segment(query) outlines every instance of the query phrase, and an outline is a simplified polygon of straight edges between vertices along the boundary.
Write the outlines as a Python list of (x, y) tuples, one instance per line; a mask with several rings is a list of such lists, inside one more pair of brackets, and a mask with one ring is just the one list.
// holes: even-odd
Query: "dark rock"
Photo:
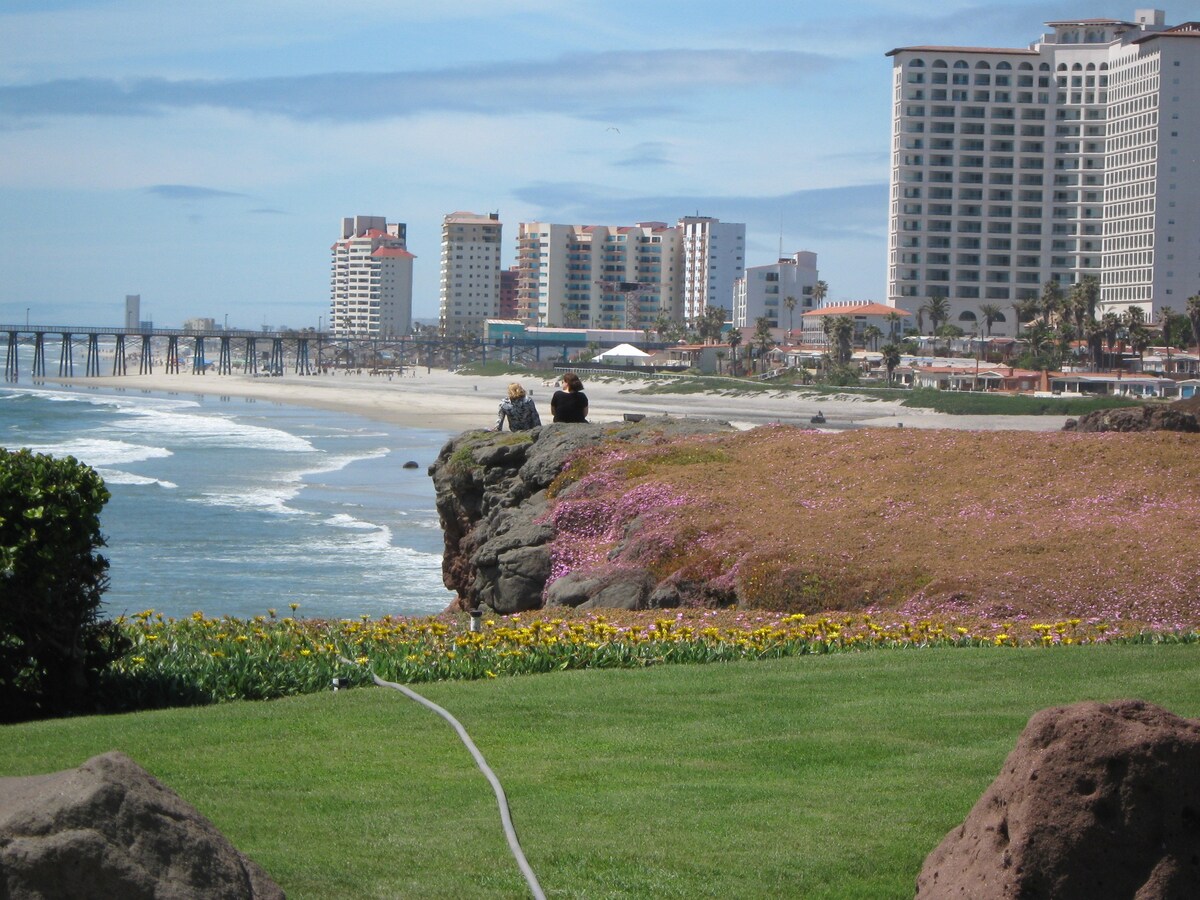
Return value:
[(644, 570), (610, 569), (596, 573), (569, 573), (558, 579), (547, 589), (546, 606), (558, 605), (587, 609), (620, 609), (633, 610), (647, 608), (647, 600), (656, 585), (649, 573)]
[(248, 898), (284, 898), (283, 892), (259, 866), (240, 853), (208, 820), (123, 754), (112, 752), (90, 759), (77, 769), (39, 776), (0, 779), (0, 898), (121, 898), (125, 900), (167, 900), (197, 897), (236, 900)]
[(402, 467), (404, 469), (415, 469), (419, 468), (419, 464), (415, 461), (409, 460), (404, 463)]
[(1091, 432), (1127, 432), (1170, 431), (1190, 433), (1200, 433), (1200, 424), (1194, 414), (1168, 406), (1145, 406), (1141, 407), (1126, 407), (1093, 411), (1082, 416), (1078, 419), (1068, 419), (1064, 425), (1064, 431)]
[[(458, 594), (457, 607), (470, 610), (485, 604), (503, 615), (542, 607), (550, 572), (549, 541), (554, 537), (552, 527), (542, 520), (549, 507), (545, 492), (573, 456), (614, 440), (635, 443), (668, 443), (681, 437), (734, 430), (727, 423), (710, 420), (653, 417), (634, 423), (551, 425), (521, 433), (467, 432), (447, 442), (429, 471), (435, 486), (437, 507), (444, 532), (443, 579), (447, 587)], [(654, 585), (644, 585), (642, 577), (631, 579), (627, 573), (619, 578), (595, 582), (593, 593), (582, 593), (568, 581), (559, 590), (564, 599), (546, 600), (560, 605), (647, 604)]]
[(1132, 700), (1106, 704), (1091, 702), (1045, 710), (1032, 717), (998, 776), (965, 819), (927, 858), (917, 882), (918, 898), (1052, 898), (1066, 900), (1118, 897), (1154, 900), (1200, 896), (1200, 721), (1186, 720), (1143, 701)]

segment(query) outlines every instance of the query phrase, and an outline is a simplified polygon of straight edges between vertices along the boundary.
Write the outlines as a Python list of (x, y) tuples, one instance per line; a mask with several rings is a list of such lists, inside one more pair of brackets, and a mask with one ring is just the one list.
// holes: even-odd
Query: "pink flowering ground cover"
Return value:
[(953, 620), (1076, 617), (1084, 621), (1129, 622), (1165, 630), (1200, 625), (1200, 443), (1195, 436), (1175, 434), (1094, 434), (868, 429), (830, 434), (779, 425), (730, 435), (704, 436), (652, 447), (623, 447), (576, 462), (562, 480), (570, 485), (548, 513), (555, 526), (552, 577), (587, 568), (635, 566), (649, 569), (657, 579), (707, 583), (739, 606), (788, 613), (841, 611)]

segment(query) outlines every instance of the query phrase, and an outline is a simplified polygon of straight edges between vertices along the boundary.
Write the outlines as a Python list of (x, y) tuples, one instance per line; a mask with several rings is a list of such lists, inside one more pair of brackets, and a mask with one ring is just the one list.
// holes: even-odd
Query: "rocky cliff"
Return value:
[[(547, 492), (569, 461), (608, 442), (638, 444), (666, 444), (682, 436), (734, 431), (729, 424), (712, 420), (654, 417), (635, 422), (607, 424), (557, 424), (518, 433), (477, 431), (466, 432), (448, 441), (429, 471), (436, 488), (436, 503), (444, 533), (443, 575), (446, 586), (458, 594), (457, 606), (465, 610), (485, 606), (503, 615), (542, 607), (548, 603), (576, 606), (639, 608), (673, 605), (678, 601), (670, 591), (657, 591), (645, 573), (624, 570), (586, 578), (559, 577), (548, 594), (547, 588), (552, 569), (549, 542), (555, 534), (549, 521)], [(558, 496), (567, 498), (576, 487), (566, 485)]]

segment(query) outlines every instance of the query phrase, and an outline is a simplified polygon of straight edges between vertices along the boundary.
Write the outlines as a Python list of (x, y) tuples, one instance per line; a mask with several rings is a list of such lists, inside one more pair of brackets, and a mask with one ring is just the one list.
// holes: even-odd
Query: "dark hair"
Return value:
[(563, 376), (562, 381), (567, 388), (569, 392), (577, 392), (583, 390), (583, 383), (575, 372), (568, 372)]

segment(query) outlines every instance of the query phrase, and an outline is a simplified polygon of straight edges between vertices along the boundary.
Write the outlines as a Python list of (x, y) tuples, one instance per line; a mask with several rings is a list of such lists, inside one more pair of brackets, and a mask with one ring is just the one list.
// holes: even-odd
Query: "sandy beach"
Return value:
[[(100, 388), (122, 392), (153, 391), (184, 397), (198, 395), (247, 398), (347, 412), (396, 425), (455, 433), (471, 429), (494, 427), (498, 405), (510, 381), (519, 381), (533, 396), (545, 423), (550, 421), (549, 402), (555, 386), (552, 373), (541, 377), (481, 376), (456, 374), (437, 369), (393, 377), (349, 374), (303, 376), (292, 374), (271, 378), (237, 375), (155, 374), (49, 380), (79, 388)], [(648, 382), (625, 380), (585, 380), (585, 390), (590, 400), (590, 422), (620, 421), (626, 413), (722, 419), (742, 429), (775, 422), (805, 426), (818, 411), (826, 417), (826, 428), (869, 427), (902, 427), (1040, 431), (1061, 430), (1065, 416), (955, 416), (901, 406), (899, 402), (876, 400), (851, 394), (834, 395), (786, 391), (770, 393), (639, 394)]]

